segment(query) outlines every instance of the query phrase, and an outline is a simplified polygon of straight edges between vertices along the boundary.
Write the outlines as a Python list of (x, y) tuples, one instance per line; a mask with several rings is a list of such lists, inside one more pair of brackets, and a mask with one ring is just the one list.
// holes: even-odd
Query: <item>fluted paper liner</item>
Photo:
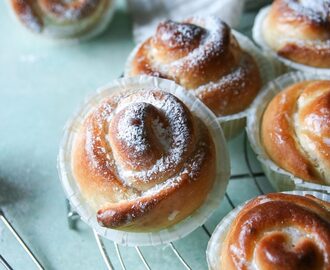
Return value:
[[(83, 221), (96, 230), (98, 234), (115, 242), (122, 245), (134, 246), (155, 245), (167, 243), (182, 238), (193, 231), (204, 223), (219, 205), (225, 193), (230, 174), (229, 156), (225, 140), (220, 126), (214, 114), (203, 104), (198, 99), (191, 95), (185, 90), (171, 81), (148, 76), (138, 76), (129, 78), (119, 79), (106, 86), (99, 89), (96, 94), (89, 98), (72, 119), (66, 125), (63, 139), (60, 148), (58, 159), (58, 170), (66, 195), (73, 207), (81, 217)], [(84, 121), (88, 113), (106, 97), (118, 91), (133, 91), (138, 90), (159, 89), (171, 93), (180, 99), (190, 110), (193, 114), (197, 116), (207, 125), (215, 144), (216, 150), (216, 178), (213, 187), (202, 206), (191, 215), (182, 221), (170, 227), (160, 231), (144, 233), (136, 233), (106, 228), (99, 225), (96, 219), (96, 211), (87, 203), (79, 189), (78, 183), (74, 179), (71, 166), (71, 153), (73, 141), (77, 131)]]
[[(248, 201), (238, 206), (233, 210), (227, 214), (217, 226), (214, 231), (208, 243), (206, 254), (207, 260), (208, 265), (210, 270), (227, 270), (225, 269), (220, 269), (219, 264), (220, 266), (221, 258), (220, 254), (221, 252), (222, 244), (231, 225), (240, 211), (249, 201)], [(330, 195), (314, 191), (299, 191), (295, 190), (290, 192), (283, 192), (283, 193), (295, 195), (299, 195), (303, 196), (309, 194), (314, 196), (324, 201), (330, 202)]]
[[(271, 62), (265, 57), (262, 53), (253, 43), (249, 38), (238, 32), (232, 29), (232, 32), (238, 41), (242, 49), (250, 54), (255, 60), (258, 66), (260, 73), (261, 77), (262, 85), (266, 84), (275, 77), (275, 69)], [(217, 118), (222, 127), (225, 138), (229, 140), (233, 138), (241, 132), (243, 131), (246, 124), (246, 117), (248, 110), (248, 108), (241, 112), (234, 114), (226, 116), (221, 116)], [(125, 76), (129, 75), (131, 64), (139, 48), (141, 47), (142, 43), (138, 44), (130, 54), (127, 60), (125, 67)]]
[(256, 154), (259, 161), (261, 162), (262, 168), (273, 186), (277, 191), (294, 190), (294, 189), (303, 190), (317, 190), (322, 192), (326, 192), (330, 194), (330, 186), (322, 185), (303, 180), (295, 176), (291, 173), (281, 168), (272, 161), (264, 149), (260, 135), (260, 128), (263, 114), (268, 104), (276, 94), (280, 92), (285, 88), (295, 83), (307, 80), (323, 80), (330, 78), (326, 76), (313, 74), (307, 74), (300, 72), (292, 72), (279, 77), (268, 84), (252, 105), (247, 117), (247, 133), (252, 148)]
[(286, 71), (299, 70), (307, 73), (311, 73), (319, 75), (330, 75), (330, 68), (320, 68), (309, 66), (295, 62), (287, 58), (281, 56), (269, 46), (263, 36), (263, 23), (265, 19), (270, 11), (271, 6), (270, 5), (260, 10), (256, 17), (252, 31), (253, 38), (256, 43), (271, 57), (284, 65), (282, 69), (284, 72), (286, 66)]

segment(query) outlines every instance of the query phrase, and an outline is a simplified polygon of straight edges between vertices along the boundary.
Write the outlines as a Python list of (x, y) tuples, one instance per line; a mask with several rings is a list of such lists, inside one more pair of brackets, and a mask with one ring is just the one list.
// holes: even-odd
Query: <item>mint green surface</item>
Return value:
[[(99, 87), (122, 74), (126, 57), (133, 47), (131, 32), (131, 20), (124, 6), (121, 2), (109, 27), (103, 35), (91, 41), (80, 43), (75, 42), (61, 44), (40, 38), (29, 33), (15, 21), (9, 12), (5, 1), (0, 1), (0, 169), (0, 206), (16, 229), (42, 262), (46, 269), (106, 269), (98, 249), (91, 230), (80, 221), (77, 231), (70, 230), (67, 224), (65, 198), (56, 170), (56, 160), (63, 127), (65, 123), (85, 97)], [(185, 239), (175, 242), (175, 246), (193, 269), (206, 269), (205, 250), (209, 238), (203, 229), (199, 229)], [(0, 222), (0, 254), (7, 259), (14, 269), (35, 269), (34, 265), (6, 228)], [(152, 269), (185, 269), (168, 246), (140, 248)], [(238, 204), (259, 194), (252, 180), (248, 178), (243, 180), (234, 180), (229, 183), (228, 193), (234, 203)], [(230, 152), (232, 156), (232, 174), (247, 173), (243, 150), (243, 135), (230, 142)], [(127, 269), (145, 269), (134, 248), (120, 247)], [(223, 216), (232, 208), (225, 199), (219, 208), (205, 225), (211, 232)], [(112, 242), (105, 240), (112, 261), (116, 269), (121, 269)], [(253, 14), (243, 16), (242, 25), (252, 24)], [(268, 183), (264, 178), (260, 178), (260, 183), (266, 192), (271, 190)], [(252, 166), (254, 171), (261, 170), (250, 151), (253, 162)]]

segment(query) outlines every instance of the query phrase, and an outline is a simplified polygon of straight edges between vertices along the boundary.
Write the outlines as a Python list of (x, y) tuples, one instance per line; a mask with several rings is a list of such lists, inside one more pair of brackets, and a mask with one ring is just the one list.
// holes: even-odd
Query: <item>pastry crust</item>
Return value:
[(95, 105), (95, 109), (88, 115), (74, 140), (72, 155), (72, 163), (74, 176), (84, 197), (97, 213), (97, 218), (101, 226), (129, 231), (138, 231), (142, 232), (155, 231), (168, 227), (179, 222), (191, 214), (203, 204), (214, 183), (216, 175), (216, 163), (215, 146), (208, 129), (202, 121), (190, 112), (188, 108), (178, 99), (171, 94), (156, 89), (152, 91), (140, 90), (135, 93), (129, 92), (118, 93)]
[(145, 74), (170, 79), (181, 85), (199, 98), (218, 116), (233, 114), (242, 111), (248, 107), (260, 90), (261, 82), (260, 74), (256, 63), (252, 56), (241, 49), (236, 39), (232, 34), (230, 28), (219, 19), (212, 17), (203, 18), (199, 17), (194, 17), (180, 22), (166, 21), (159, 24), (155, 34), (140, 45), (133, 57), (132, 61), (128, 63), (128, 71), (127, 76), (132, 76), (140, 74)]
[(321, 200), (311, 195), (300, 196), (296, 195), (277, 193), (273, 193), (255, 198), (244, 206), (230, 226), (220, 252), (217, 256), (221, 256), (221, 267), (218, 269), (235, 270), (246, 270), (250, 269), (271, 270), (280, 270), (284, 269), (297, 270), (330, 270), (330, 203)]
[(273, 98), (266, 109), (262, 118), (261, 133), (261, 137), (264, 148), (271, 159), (279, 166), (296, 176), (305, 180), (322, 184), (330, 184), (330, 85), (330, 81), (305, 81), (295, 84), (285, 89)]
[(270, 11), (263, 24), (263, 35), (268, 45), (280, 55), (295, 62), (314, 67), (325, 68), (330, 68), (330, 0), (324, 0), (316, 1), (312, 0), (275, 0), (272, 5)]

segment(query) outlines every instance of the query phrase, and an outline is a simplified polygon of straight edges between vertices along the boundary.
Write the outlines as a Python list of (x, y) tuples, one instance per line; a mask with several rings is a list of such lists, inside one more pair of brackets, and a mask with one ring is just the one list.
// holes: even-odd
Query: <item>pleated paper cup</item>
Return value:
[[(69, 120), (65, 128), (63, 139), (61, 143), (58, 158), (58, 169), (60, 178), (67, 197), (74, 208), (85, 222), (91, 227), (100, 235), (122, 245), (133, 246), (142, 246), (162, 244), (177, 240), (186, 236), (204, 223), (219, 205), (224, 196), (230, 173), (230, 165), (229, 156), (225, 140), (220, 125), (212, 112), (196, 98), (188, 93), (181, 87), (171, 81), (148, 76), (139, 76), (137, 77), (125, 78), (117, 80), (108, 85), (97, 90), (96, 94), (88, 98), (84, 105), (80, 108), (73, 118)], [(91, 207), (84, 198), (75, 179), (72, 171), (71, 156), (72, 148), (74, 139), (78, 131), (83, 124), (88, 114), (98, 106), (103, 99), (121, 91), (134, 92), (142, 89), (147, 90), (161, 89), (176, 96), (189, 108), (191, 112), (202, 120), (207, 126), (212, 136), (216, 150), (216, 178), (213, 187), (202, 206), (193, 212), (194, 213), (182, 221), (168, 228), (154, 232), (130, 232), (106, 228), (99, 225), (96, 219), (96, 210)]]
[[(238, 32), (234, 30), (232, 30), (233, 35), (235, 36), (242, 49), (247, 52), (253, 57), (257, 64), (260, 72), (262, 85), (266, 84), (271, 80), (276, 77), (276, 65), (274, 66), (272, 62), (257, 48), (249, 38)], [(218, 116), (217, 118), (223, 130), (224, 135), (227, 140), (229, 140), (233, 138), (243, 131), (246, 125), (246, 117), (249, 107), (241, 112), (234, 114), (226, 116)], [(126, 62), (124, 73), (126, 78), (129, 76), (133, 60), (137, 52), (142, 45), (142, 42), (133, 49), (128, 58)]]
[(318, 184), (306, 181), (295, 176), (291, 173), (281, 168), (275, 163), (271, 159), (266, 152), (261, 141), (260, 131), (263, 114), (268, 104), (275, 96), (277, 94), (287, 87), (293, 84), (307, 80), (322, 80), (329, 79), (328, 76), (312, 74), (308, 74), (300, 72), (292, 72), (282, 76), (269, 83), (262, 92), (262, 93), (254, 102), (248, 114), (247, 121), (247, 133), (252, 148), (256, 154), (259, 161), (261, 162), (262, 168), (272, 185), (277, 191), (296, 190), (316, 190), (322, 192), (330, 193), (330, 186)]
[(295, 62), (289, 59), (283, 57), (279, 55), (269, 46), (264, 38), (263, 33), (263, 24), (269, 12), (270, 12), (271, 6), (268, 6), (262, 9), (261, 9), (256, 17), (253, 28), (252, 32), (254, 41), (272, 58), (278, 63), (282, 63), (282, 67), (278, 66), (279, 70), (282, 70), (283, 72), (288, 71), (296, 70), (319, 75), (330, 75), (330, 68), (320, 68), (309, 66)]
[[(242, 209), (249, 201), (248, 201), (238, 206), (233, 210), (227, 214), (217, 226), (214, 231), (210, 239), (208, 244), (206, 253), (207, 261), (210, 270), (227, 270), (225, 269), (221, 269), (219, 266), (221, 262), (221, 258), (220, 254), (221, 254), (222, 245), (229, 230), (231, 225), (234, 221), (239, 213)], [(303, 196), (308, 194), (316, 197), (324, 201), (330, 202), (330, 195), (314, 191), (302, 191), (296, 190), (289, 192), (283, 192), (283, 193)]]
[[(261, 78), (262, 85), (266, 85), (269, 81), (275, 78), (275, 72), (274, 67), (272, 64), (253, 43), (249, 38), (242, 34), (234, 30), (231, 31), (235, 37), (243, 50), (249, 53), (253, 57), (256, 62), (258, 66)], [(223, 131), (227, 140), (231, 139), (235, 137), (243, 131), (246, 125), (246, 117), (249, 110), (249, 107), (244, 110), (244, 111), (234, 114), (226, 116), (222, 116), (218, 117), (218, 119), (223, 129)], [(261, 92), (260, 88), (259, 95)]]

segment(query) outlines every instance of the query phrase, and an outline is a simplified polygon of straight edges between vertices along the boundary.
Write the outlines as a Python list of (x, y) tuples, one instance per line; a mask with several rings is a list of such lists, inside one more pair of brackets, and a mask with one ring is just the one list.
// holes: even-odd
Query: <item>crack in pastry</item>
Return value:
[(156, 89), (151, 91), (142, 90), (134, 92), (121, 92), (102, 100), (87, 116), (74, 139), (72, 159), (74, 176), (84, 197), (97, 213), (98, 222), (105, 227), (131, 231), (153, 231), (162, 229), (177, 223), (191, 214), (204, 202), (214, 183), (216, 175), (215, 152), (215, 146), (208, 129), (204, 123), (193, 114), (189, 110), (181, 101), (171, 94)]
[(295, 62), (315, 67), (326, 68), (330, 68), (330, 0), (275, 0), (263, 24), (263, 35), (268, 45), (280, 55)]
[(330, 81), (304, 81), (293, 85), (285, 89), (276, 96), (271, 101), (265, 111), (262, 119), (261, 134), (263, 145), (267, 153), (276, 164), (296, 176), (308, 181), (324, 184), (330, 184), (330, 145), (329, 141), (330, 135)]
[(256, 96), (261, 86), (260, 74), (256, 63), (252, 56), (241, 49), (230, 28), (218, 18), (212, 17), (194, 17), (180, 22), (176, 22), (169, 20), (159, 24), (154, 35), (141, 44), (127, 64), (126, 76), (132, 76), (140, 74), (146, 74), (173, 80), (191, 92), (207, 105), (217, 116), (227, 115), (237, 113), (247, 108)]

